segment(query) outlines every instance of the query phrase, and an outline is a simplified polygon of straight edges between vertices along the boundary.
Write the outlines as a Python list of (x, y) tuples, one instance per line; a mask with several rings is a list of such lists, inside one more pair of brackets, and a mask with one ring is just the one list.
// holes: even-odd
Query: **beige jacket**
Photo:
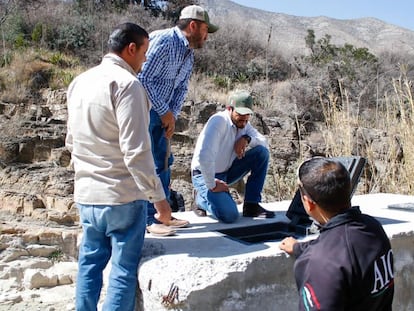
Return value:
[(67, 92), (68, 114), (66, 145), (71, 152), (75, 171), (75, 181), (74, 198), (75, 202), (83, 204), (103, 204), (114, 205), (127, 203), (136, 200), (148, 200), (152, 202), (157, 202), (166, 198), (160, 181), (156, 173), (151, 148), (151, 142), (148, 130), (149, 122), (149, 111), (151, 106), (144, 89), (137, 79), (134, 71), (123, 59), (114, 54), (106, 54), (103, 59), (101, 64), (79, 75), (70, 85)]

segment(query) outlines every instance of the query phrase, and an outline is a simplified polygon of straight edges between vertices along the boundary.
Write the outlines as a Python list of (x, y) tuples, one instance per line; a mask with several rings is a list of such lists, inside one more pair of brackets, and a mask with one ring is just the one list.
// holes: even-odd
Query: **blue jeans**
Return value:
[(144, 239), (147, 201), (138, 200), (122, 205), (89, 205), (77, 204), (83, 231), (83, 238), (79, 249), (78, 270), (76, 289), (76, 311), (96, 311), (103, 283), (103, 271), (111, 257), (112, 267), (109, 276), (107, 293), (102, 310), (111, 311), (119, 310), (126, 311), (133, 311), (135, 307), (135, 298), (138, 279), (137, 271)]
[[(235, 159), (227, 172), (217, 173), (214, 178), (225, 181), (229, 185), (234, 184), (250, 172), (246, 185), (244, 201), (254, 203), (261, 202), (261, 194), (266, 176), (269, 159), (269, 153), (268, 149), (262, 146), (256, 146), (246, 152), (245, 156), (241, 159)], [(238, 219), (239, 215), (236, 203), (228, 192), (213, 192), (206, 187), (203, 176), (204, 175), (200, 174), (192, 177), (192, 183), (197, 192), (196, 201), (197, 205), (210, 213), (219, 220), (225, 223), (230, 223), (234, 222)]]
[[(168, 146), (166, 137), (165, 136), (165, 130), (162, 126), (161, 120), (158, 114), (155, 110), (151, 109), (150, 114), (150, 121), (149, 130), (151, 138), (152, 148), (152, 152), (155, 164), (156, 172), (160, 179), (167, 199), (169, 198), (170, 194), (169, 185), (170, 187), (170, 178), (171, 172), (170, 167), (173, 162), (173, 156), (171, 153), (168, 159), (167, 168), (165, 161)], [(148, 202), (148, 210), (147, 225), (151, 225), (153, 223), (159, 223), (155, 218), (156, 209), (152, 203)]]

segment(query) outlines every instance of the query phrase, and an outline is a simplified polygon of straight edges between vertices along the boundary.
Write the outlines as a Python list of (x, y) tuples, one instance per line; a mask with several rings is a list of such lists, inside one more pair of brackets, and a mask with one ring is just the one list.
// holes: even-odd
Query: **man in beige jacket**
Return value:
[(83, 238), (79, 251), (79, 266), (76, 293), (76, 311), (96, 310), (103, 282), (102, 272), (110, 259), (112, 264), (106, 297), (102, 310), (117, 310), (130, 311), (134, 310), (137, 281), (137, 271), (146, 228), (147, 200), (155, 204), (157, 220), (167, 223), (171, 218), (171, 211), (159, 178), (156, 174), (151, 149), (151, 142), (148, 130), (150, 103), (144, 89), (136, 77), (142, 66), (149, 43), (147, 32), (136, 24), (126, 23), (118, 26), (112, 33), (108, 41), (109, 53), (103, 57), (101, 64), (79, 75), (69, 86), (67, 95), (68, 115), (66, 145), (71, 152), (75, 171), (74, 199), (78, 207), (83, 231)]

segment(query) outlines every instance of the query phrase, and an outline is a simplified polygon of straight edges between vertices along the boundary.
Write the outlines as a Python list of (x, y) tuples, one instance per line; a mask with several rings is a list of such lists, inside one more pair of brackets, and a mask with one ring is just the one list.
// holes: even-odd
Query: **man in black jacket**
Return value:
[(304, 208), (310, 217), (321, 226), (319, 238), (311, 241), (299, 242), (291, 237), (286, 238), (280, 242), (280, 248), (296, 257), (294, 268), (296, 281), (300, 296), (299, 310), (350, 310), (354, 311), (391, 310), (394, 291), (393, 262), (393, 256), (389, 240), (379, 222), (372, 217), (361, 213), (358, 208), (351, 207), (351, 185), (349, 173), (341, 163), (331, 159), (316, 157), (304, 162), (298, 169), (298, 184)]

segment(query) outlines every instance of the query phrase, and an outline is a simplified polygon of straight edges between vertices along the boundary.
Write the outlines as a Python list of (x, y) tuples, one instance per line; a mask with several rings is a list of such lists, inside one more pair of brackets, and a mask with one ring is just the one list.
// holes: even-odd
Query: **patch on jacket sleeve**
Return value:
[(302, 301), (303, 299), (303, 304), (306, 310), (321, 310), (319, 301), (318, 300), (316, 296), (312, 286), (308, 283), (306, 283), (302, 289), (301, 291)]

